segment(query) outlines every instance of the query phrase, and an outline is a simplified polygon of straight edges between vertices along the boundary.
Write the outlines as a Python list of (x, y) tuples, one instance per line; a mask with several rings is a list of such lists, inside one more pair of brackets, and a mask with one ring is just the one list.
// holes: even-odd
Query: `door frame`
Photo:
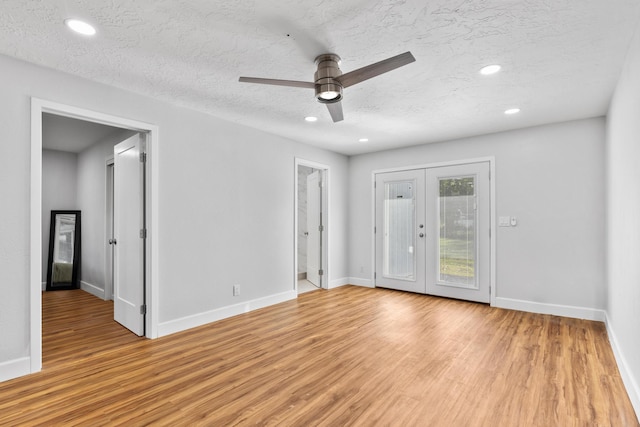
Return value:
[(374, 288), (376, 281), (374, 276), (376, 268), (375, 222), (376, 194), (375, 190), (376, 174), (391, 172), (407, 171), (417, 169), (427, 169), (448, 166), (456, 166), (474, 163), (489, 162), (490, 178), (490, 227), (491, 231), (490, 240), (490, 305), (495, 307), (496, 301), (496, 243), (497, 237), (496, 228), (496, 191), (495, 156), (482, 157), (456, 160), (390, 168), (373, 170), (371, 174), (371, 230), (371, 266), (372, 266), (370, 278)]
[(159, 201), (159, 130), (158, 126), (144, 122), (116, 116), (33, 97), (31, 97), (31, 107), (30, 216), (30, 373), (39, 372), (42, 368), (42, 315), (41, 264), (42, 231), (41, 227), (42, 207), (42, 114), (46, 113), (128, 129), (146, 134), (147, 159), (146, 182), (146, 202), (148, 208), (146, 214), (148, 237), (145, 250), (147, 262), (145, 268), (146, 279), (145, 290), (147, 297), (146, 338), (157, 338), (159, 318), (158, 312), (159, 302), (159, 225), (158, 221)]
[(297, 281), (298, 273), (298, 184), (298, 166), (305, 166), (322, 171), (322, 180), (323, 184), (322, 191), (322, 205), (321, 209), (322, 221), (324, 228), (321, 234), (322, 243), (321, 254), (321, 268), (324, 273), (321, 282), (321, 289), (329, 289), (330, 257), (329, 259), (330, 247), (329, 235), (330, 219), (329, 193), (330, 191), (330, 166), (296, 157), (294, 159), (294, 260), (293, 272), (294, 284), (293, 288), (297, 295), (298, 287)]
[[(109, 156), (105, 161), (106, 182), (105, 203), (106, 210), (105, 233), (105, 278), (104, 301), (113, 300), (113, 246), (108, 241), (112, 236), (113, 231), (114, 201), (113, 197), (114, 195), (114, 175), (115, 168), (113, 156)], [(111, 227), (109, 224), (109, 220), (111, 220)]]

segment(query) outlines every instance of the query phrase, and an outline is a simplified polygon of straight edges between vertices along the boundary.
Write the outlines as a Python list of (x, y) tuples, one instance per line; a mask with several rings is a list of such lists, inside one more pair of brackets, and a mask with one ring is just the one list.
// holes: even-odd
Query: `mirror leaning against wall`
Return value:
[(58, 290), (78, 289), (79, 270), (81, 251), (81, 212), (78, 210), (51, 210), (51, 216), (46, 289), (47, 291)]

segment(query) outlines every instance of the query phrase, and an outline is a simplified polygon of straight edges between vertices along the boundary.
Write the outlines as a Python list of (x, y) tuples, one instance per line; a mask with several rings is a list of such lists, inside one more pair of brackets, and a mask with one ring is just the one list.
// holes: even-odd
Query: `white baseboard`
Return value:
[(80, 281), (81, 289), (101, 299), (104, 299), (104, 294), (105, 296), (104, 290), (94, 285), (84, 281)]
[(496, 297), (494, 307), (543, 314), (548, 314), (566, 317), (605, 322), (605, 311), (599, 309), (553, 304), (541, 303), (529, 301), (498, 297)]
[(12, 379), (22, 376), (27, 375), (31, 373), (31, 361), (30, 357), (25, 357), (16, 359), (5, 362), (0, 363), (0, 382), (6, 381)]
[(375, 287), (373, 281), (374, 280), (355, 277), (349, 277), (348, 279), (350, 284), (364, 287), (373, 288)]
[(619, 345), (617, 338), (607, 314), (605, 317), (605, 324), (609, 339), (622, 380), (635, 412), (638, 419), (640, 419), (640, 387), (634, 378), (622, 350)]
[(292, 290), (281, 293), (240, 303), (185, 317), (158, 324), (158, 337), (164, 336), (189, 329), (251, 311), (297, 298), (296, 290)]
[(345, 278), (330, 280), (328, 285), (328, 289), (331, 289), (350, 284), (349, 280), (350, 279), (345, 277)]

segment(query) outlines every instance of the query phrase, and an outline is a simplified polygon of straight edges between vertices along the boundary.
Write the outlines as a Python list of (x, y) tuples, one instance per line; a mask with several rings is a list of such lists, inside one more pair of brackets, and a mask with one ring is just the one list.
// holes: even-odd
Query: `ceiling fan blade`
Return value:
[(387, 72), (416, 61), (411, 52), (406, 52), (404, 53), (381, 61), (358, 69), (341, 75), (334, 79), (341, 83), (344, 88), (348, 87)]
[(342, 106), (340, 100), (339, 102), (329, 103), (326, 104), (333, 121), (334, 122), (338, 122), (344, 120)]
[(311, 82), (296, 81), (290, 80), (268, 79), (264, 78), (244, 77), (240, 77), (239, 82), (266, 84), (283, 86), (294, 87), (306, 88), (315, 89), (315, 83)]

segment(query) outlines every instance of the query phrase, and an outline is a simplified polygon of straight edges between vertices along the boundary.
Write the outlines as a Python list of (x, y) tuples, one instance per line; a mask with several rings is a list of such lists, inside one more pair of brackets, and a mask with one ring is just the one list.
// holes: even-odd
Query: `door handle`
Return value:
[(117, 243), (116, 239), (109, 239), (108, 243), (111, 245), (115, 245)]
[(419, 233), (419, 237), (423, 238), (424, 237), (424, 233)]

